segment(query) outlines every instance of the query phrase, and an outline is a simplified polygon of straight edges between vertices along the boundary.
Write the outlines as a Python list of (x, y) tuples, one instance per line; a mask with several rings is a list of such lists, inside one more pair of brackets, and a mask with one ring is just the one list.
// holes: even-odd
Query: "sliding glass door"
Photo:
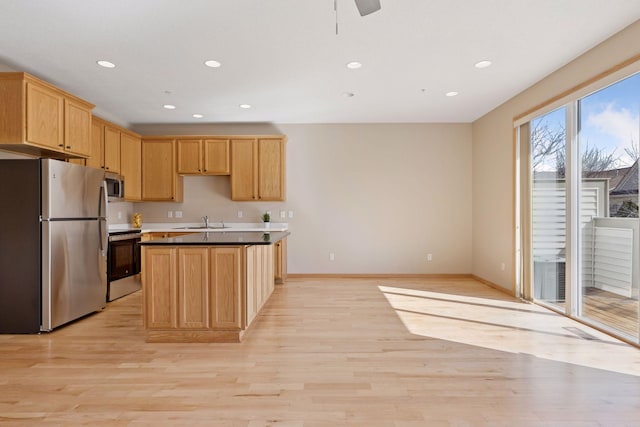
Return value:
[(567, 234), (566, 227), (567, 188), (563, 160), (566, 156), (566, 108), (561, 108), (532, 120), (530, 127), (530, 136), (532, 163), (532, 191), (531, 210), (533, 273), (533, 297), (538, 300), (555, 306), (564, 307), (565, 303)]
[(526, 255), (529, 278), (524, 281), (531, 299), (635, 342), (640, 342), (640, 309), (639, 305), (640, 265), (639, 183), (640, 77), (639, 73), (575, 100), (555, 110), (535, 117), (520, 127), (520, 132), (525, 131), (529, 164), (528, 183), (527, 227), (528, 233)]
[(638, 338), (639, 241), (638, 198), (638, 131), (640, 124), (638, 105), (640, 98), (640, 73), (578, 100), (578, 138), (583, 202), (579, 206), (581, 242), (579, 246), (580, 256), (581, 285), (579, 291), (579, 316), (624, 335)]

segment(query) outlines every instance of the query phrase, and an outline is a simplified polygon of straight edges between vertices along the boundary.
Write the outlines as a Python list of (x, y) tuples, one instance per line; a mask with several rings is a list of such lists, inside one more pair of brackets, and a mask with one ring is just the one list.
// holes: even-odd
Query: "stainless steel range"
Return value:
[(140, 248), (141, 233), (138, 231), (125, 230), (109, 232), (108, 256), (107, 271), (108, 282), (107, 291), (107, 301), (111, 301), (137, 291), (141, 289), (141, 282), (140, 273), (141, 269)]

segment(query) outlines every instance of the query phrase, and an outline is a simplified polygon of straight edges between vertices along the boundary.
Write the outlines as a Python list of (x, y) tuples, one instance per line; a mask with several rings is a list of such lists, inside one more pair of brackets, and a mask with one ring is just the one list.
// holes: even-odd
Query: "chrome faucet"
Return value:
[(208, 216), (203, 216), (202, 219), (204, 223), (205, 227), (205, 228), (209, 228), (209, 220)]

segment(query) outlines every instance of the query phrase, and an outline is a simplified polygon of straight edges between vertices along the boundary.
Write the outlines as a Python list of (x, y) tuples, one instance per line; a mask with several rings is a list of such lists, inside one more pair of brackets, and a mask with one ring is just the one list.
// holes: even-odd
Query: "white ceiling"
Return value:
[[(468, 122), (473, 121), (587, 50), (640, 18), (640, 0), (381, 0), (383, 10), (360, 18), (353, 0), (338, 0), (338, 36), (333, 0), (0, 0), (0, 69), (28, 71), (97, 105), (95, 114), (124, 125), (144, 123), (259, 122), (294, 123), (401, 122)], [(489, 58), (494, 65), (482, 70), (474, 69), (474, 62)], [(214, 58), (223, 64), (218, 70), (204, 67), (203, 61)], [(117, 64), (116, 69), (104, 69), (95, 64), (102, 58)], [(356, 60), (364, 64), (359, 70), (347, 70), (346, 63)], [(161, 107), (168, 103), (178, 106), (172, 112)], [(458, 97), (443, 96), (446, 91), (459, 91)], [(254, 107), (244, 111), (237, 106), (244, 102)], [(205, 115), (203, 119), (192, 118), (193, 112)], [(356, 94), (350, 98), (343, 96), (346, 91)]]

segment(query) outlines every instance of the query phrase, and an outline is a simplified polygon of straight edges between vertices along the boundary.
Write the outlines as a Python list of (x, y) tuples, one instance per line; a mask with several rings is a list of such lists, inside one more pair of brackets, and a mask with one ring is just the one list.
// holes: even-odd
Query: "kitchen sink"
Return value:
[(174, 229), (193, 230), (208, 230), (227, 229), (231, 227), (227, 226), (208, 226), (210, 227), (202, 226), (190, 226), (186, 227), (179, 227)]

